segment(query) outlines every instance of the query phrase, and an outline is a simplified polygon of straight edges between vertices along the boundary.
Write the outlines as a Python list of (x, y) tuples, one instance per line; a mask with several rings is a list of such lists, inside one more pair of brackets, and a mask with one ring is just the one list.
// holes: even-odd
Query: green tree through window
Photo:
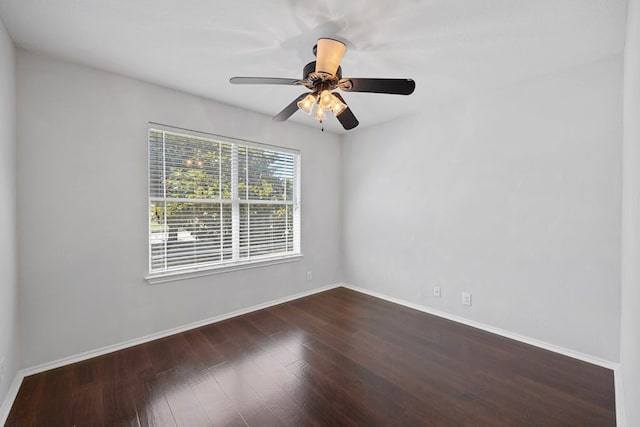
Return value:
[(151, 129), (149, 135), (150, 231), (150, 272), (156, 272), (237, 262), (298, 253), (297, 183), (298, 154), (276, 148), (248, 145), (232, 141), (220, 140)]

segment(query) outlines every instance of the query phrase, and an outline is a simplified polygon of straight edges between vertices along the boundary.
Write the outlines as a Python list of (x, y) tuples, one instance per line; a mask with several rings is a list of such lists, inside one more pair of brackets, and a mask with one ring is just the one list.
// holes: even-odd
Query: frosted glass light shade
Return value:
[(320, 94), (319, 100), (318, 103), (324, 110), (327, 110), (331, 108), (332, 97), (331, 93), (327, 90), (323, 90)]
[(307, 96), (297, 103), (297, 106), (303, 111), (307, 114), (311, 114), (314, 105), (316, 100), (315, 96), (312, 94), (307, 95)]
[(344, 103), (333, 94), (331, 94), (331, 101), (330, 108), (333, 112), (335, 116), (337, 116), (341, 114), (347, 107), (348, 106)]
[(325, 109), (320, 105), (319, 104), (316, 110), (316, 119), (320, 121), (321, 122), (325, 120), (326, 118)]

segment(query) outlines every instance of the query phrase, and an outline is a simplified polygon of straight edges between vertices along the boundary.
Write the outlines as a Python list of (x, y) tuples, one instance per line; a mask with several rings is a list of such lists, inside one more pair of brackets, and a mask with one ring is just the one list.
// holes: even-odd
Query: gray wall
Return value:
[(17, 245), (16, 220), (16, 115), (15, 52), (13, 44), (5, 30), (3, 23), (0, 20), (0, 237), (0, 357), (5, 359), (4, 377), (0, 386), (0, 405), (3, 401), (19, 366), (18, 319)]
[[(601, 62), (503, 88), (413, 116), (347, 135), (343, 145), (343, 266), (347, 283), (610, 361), (618, 361), (619, 352), (622, 57), (616, 56)], [(473, 293), (473, 306), (461, 306), (461, 291)], [(433, 297), (432, 286), (442, 286), (442, 298)], [(421, 96), (419, 83), (414, 96)]]
[[(18, 50), (18, 158), (19, 268), (21, 292), (22, 366), (28, 367), (172, 328), (337, 282), (340, 276), (340, 137), (291, 123), (273, 123), (271, 118), (135, 80)], [(302, 250), (305, 258), (301, 261), (150, 286), (142, 279), (147, 273), (147, 125), (149, 121), (299, 149), (302, 157)], [(307, 283), (305, 271), (313, 270), (313, 280)]]
[(627, 426), (640, 426), (640, 261), (640, 83), (640, 0), (630, 0), (627, 29), (627, 39), (625, 48), (624, 91), (623, 183), (622, 242), (622, 302), (621, 325), (621, 351), (620, 358), (627, 422)]

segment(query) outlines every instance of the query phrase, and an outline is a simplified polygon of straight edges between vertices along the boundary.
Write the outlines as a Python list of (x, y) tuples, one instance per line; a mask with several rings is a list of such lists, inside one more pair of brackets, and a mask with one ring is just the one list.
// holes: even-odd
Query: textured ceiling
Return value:
[[(274, 115), (302, 91), (300, 87), (270, 86), (239, 86), (228, 84), (231, 76), (302, 77), (302, 67), (313, 59), (312, 48), (318, 37), (335, 37), (347, 42), (348, 49), (342, 63), (344, 77), (391, 77), (414, 78), (417, 90), (410, 97), (347, 92), (344, 96), (361, 123), (360, 128), (417, 112), (422, 108), (600, 59), (623, 51), (627, 2), (623, 0), (420, 0), (392, 2), (388, 0), (317, 0), (313, 2), (288, 0), (259, 1), (159, 0), (0, 0), (0, 15), (15, 43), (20, 47), (137, 78), (267, 114)], [(291, 119), (317, 127), (312, 119), (298, 112)], [(329, 118), (328, 130), (341, 131), (335, 119)]]

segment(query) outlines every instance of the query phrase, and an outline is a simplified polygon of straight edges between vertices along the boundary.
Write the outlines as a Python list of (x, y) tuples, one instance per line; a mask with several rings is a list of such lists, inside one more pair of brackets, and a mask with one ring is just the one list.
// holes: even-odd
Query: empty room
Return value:
[(640, 426), (640, 0), (527, 0), (321, 1), (0, 0), (0, 426)]

